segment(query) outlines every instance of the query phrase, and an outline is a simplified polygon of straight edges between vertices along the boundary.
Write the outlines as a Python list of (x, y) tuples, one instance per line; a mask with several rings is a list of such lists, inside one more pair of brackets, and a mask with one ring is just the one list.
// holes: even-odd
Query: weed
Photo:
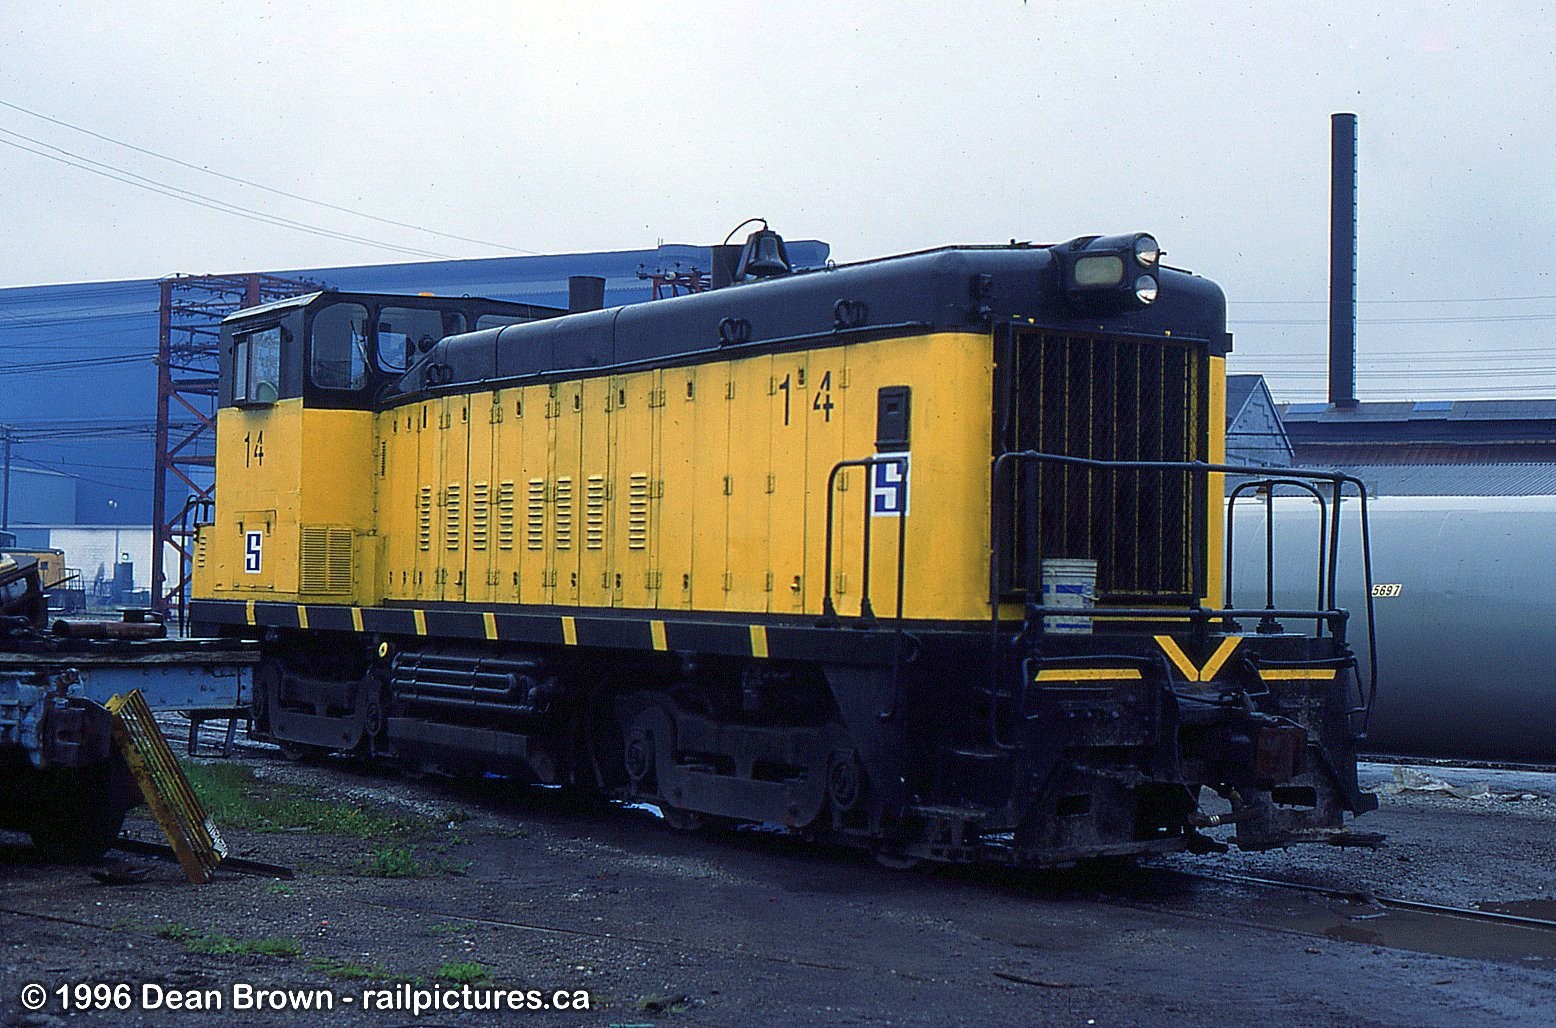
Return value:
[(437, 969), (436, 977), (459, 984), (472, 985), (483, 985), (491, 982), (491, 971), (486, 965), (472, 960), (462, 962), (446, 962)]
[(451, 935), (460, 933), (464, 930), (464, 926), (460, 924), (445, 922), (440, 922), (429, 926), (428, 930), (431, 934), (438, 935)]
[(188, 952), (215, 955), (256, 955), (278, 957), (295, 957), (301, 953), (300, 943), (294, 938), (271, 937), (248, 939), (239, 939), (209, 930), (190, 929), (176, 922), (158, 927), (154, 932), (160, 937), (180, 943)]
[(440, 834), (445, 823), (424, 816), (391, 814), (364, 806), (310, 799), (297, 787), (273, 785), (259, 781), (249, 766), (227, 763), (184, 763), (184, 769), (203, 805), (216, 823), (224, 827), (245, 828), (263, 832), (280, 832), (300, 829), (363, 839), (377, 839), (386, 837), (425, 838)]
[(362, 869), (367, 876), (393, 878), (425, 878), (443, 875), (462, 876), (468, 872), (472, 862), (459, 862), (446, 860), (441, 857), (429, 860), (419, 859), (415, 847), (401, 847), (387, 846), (377, 848)]
[(268, 894), (282, 896), (291, 896), (295, 894), (296, 889), (285, 881), (279, 880), (274, 880), (264, 885), (264, 891)]
[(370, 981), (404, 980), (405, 976), (395, 976), (380, 964), (365, 965), (352, 961), (330, 958), (321, 958), (312, 961), (310, 965), (312, 969), (341, 980)]

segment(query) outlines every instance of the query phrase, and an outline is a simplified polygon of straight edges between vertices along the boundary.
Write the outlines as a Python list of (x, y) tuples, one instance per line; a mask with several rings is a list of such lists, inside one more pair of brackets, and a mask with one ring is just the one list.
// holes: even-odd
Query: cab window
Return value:
[(235, 402), (273, 404), (279, 397), (280, 372), (283, 329), (278, 325), (266, 329), (237, 335), (234, 342), (234, 381), (233, 397)]
[(310, 373), (314, 385), (324, 388), (350, 390), (360, 389), (365, 384), (367, 363), (367, 308), (357, 303), (337, 303), (318, 311), (312, 321), (312, 351)]
[(528, 323), (536, 319), (522, 315), (502, 314), (481, 314), (477, 321), (477, 330), (502, 327), (510, 325)]
[(413, 364), (419, 355), (431, 349), (432, 345), (445, 336), (465, 331), (465, 319), (459, 312), (414, 308), (386, 307), (379, 310), (377, 322), (376, 358), (380, 369), (387, 372), (403, 372)]

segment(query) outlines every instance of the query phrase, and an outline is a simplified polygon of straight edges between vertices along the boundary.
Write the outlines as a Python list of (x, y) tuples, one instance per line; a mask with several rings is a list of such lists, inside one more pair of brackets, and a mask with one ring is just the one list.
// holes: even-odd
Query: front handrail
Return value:
[[(1315, 619), (1315, 626), (1327, 619), (1335, 629), (1336, 601), (1340, 528), (1340, 508), (1346, 486), (1354, 486), (1359, 504), (1369, 670), (1369, 681), (1359, 706), (1349, 712), (1363, 714), (1359, 737), (1365, 737), (1378, 688), (1377, 654), (1367, 489), (1360, 479), (1342, 472), (1282, 467), (1278, 473), (1283, 480), (1312, 480), (1330, 484), (1328, 547), (1320, 570), (1327, 588), (1324, 600), (1330, 609), (1305, 612), (1272, 610), (1273, 600), (1258, 616)], [(1111, 461), (1026, 450), (1000, 453), (991, 464), (991, 513), (997, 517), (1007, 507), (1004, 470), (1015, 465), (1050, 463), (1105, 470), (1175, 471), (1194, 476), (1229, 474), (1269, 477), (1271, 467), (1189, 461)], [(1041, 638), (1044, 614), (1077, 615), (1076, 608), (1050, 608), (1033, 600), (1040, 596), (1041, 534), (1037, 529), (1035, 505), (1029, 524), (1016, 527), (1028, 533), (1031, 545), (1022, 636)], [(1225, 621), (1252, 613), (1230, 609), (1209, 611), (1197, 603), (1185, 608), (1150, 608), (1148, 617), (1157, 618), (1187, 615), (1197, 627), (1217, 618)], [(1003, 584), (999, 544), (993, 545), (990, 566), (990, 599), (991, 637), (997, 642)], [(1090, 616), (1147, 616), (1146, 612), (1104, 608)], [(990, 708), (996, 703), (998, 659), (990, 665)], [(1190, 544), (1196, 557), (1200, 540), (1191, 535)], [(1225, 560), (1232, 560), (1229, 545)]]

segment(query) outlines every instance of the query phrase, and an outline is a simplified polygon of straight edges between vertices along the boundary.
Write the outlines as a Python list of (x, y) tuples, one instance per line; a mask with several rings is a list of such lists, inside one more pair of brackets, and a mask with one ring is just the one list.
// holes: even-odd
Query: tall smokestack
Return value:
[(1355, 382), (1356, 334), (1356, 253), (1357, 119), (1354, 113), (1334, 113), (1332, 117), (1331, 182), (1331, 239), (1329, 357), (1329, 403), (1335, 407), (1347, 409), (1357, 407)]

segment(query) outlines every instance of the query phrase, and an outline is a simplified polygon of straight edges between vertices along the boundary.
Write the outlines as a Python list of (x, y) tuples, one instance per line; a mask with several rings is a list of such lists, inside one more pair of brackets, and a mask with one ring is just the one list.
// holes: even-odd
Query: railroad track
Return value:
[[(1200, 919), (1222, 920), (1294, 934), (1381, 947), (1556, 970), (1556, 919), (1385, 896), (1364, 888), (1340, 888), (1216, 871), (1156, 871), (1150, 873), (1162, 877), (1146, 889), (1170, 888), (1172, 881), (1194, 885), (1166, 899), (1139, 895), (1138, 886), (1121, 890), (1116, 901), (1134, 908)], [(1292, 895), (1303, 897), (1298, 903), (1288, 901)]]

